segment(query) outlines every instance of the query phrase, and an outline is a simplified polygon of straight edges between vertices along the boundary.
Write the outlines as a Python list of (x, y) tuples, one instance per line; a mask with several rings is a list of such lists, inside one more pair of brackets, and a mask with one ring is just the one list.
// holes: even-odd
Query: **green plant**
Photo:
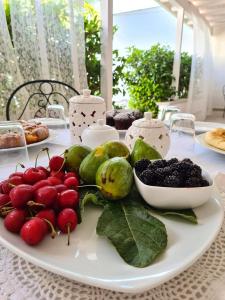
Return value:
[(180, 75), (179, 82), (179, 87), (178, 94), (179, 98), (186, 98), (188, 95), (189, 86), (191, 69), (192, 57), (186, 52), (182, 52), (181, 55)]
[(146, 111), (152, 111), (153, 115), (157, 117), (158, 109), (156, 102), (169, 101), (177, 94), (181, 97), (187, 96), (190, 75), (191, 61), (191, 57), (186, 53), (182, 53), (181, 60), (181, 71), (179, 91), (176, 91), (174, 86), (172, 84), (174, 78), (172, 74), (173, 66), (174, 52), (168, 47), (157, 44), (152, 46), (149, 50), (141, 50), (131, 46), (128, 50), (128, 55), (126, 61), (126, 69), (124, 77), (126, 85), (130, 95), (129, 106), (138, 109), (143, 112)]
[(174, 52), (167, 47), (158, 44), (153, 46), (148, 50), (141, 50), (134, 47), (129, 48), (129, 52), (126, 61), (125, 81), (130, 95), (129, 105), (142, 111), (143, 112), (148, 110), (152, 111), (154, 116), (156, 116), (158, 112), (158, 108), (156, 102), (161, 101), (167, 101), (175, 95), (175, 89), (172, 85), (173, 78), (172, 73)]
[[(95, 95), (100, 95), (100, 70), (101, 48), (100, 34), (101, 26), (100, 17), (98, 13), (93, 6), (85, 2), (84, 6), (85, 10), (84, 15), (85, 40), (86, 54), (85, 61), (86, 59), (86, 64), (88, 84), (89, 87)], [(113, 50), (113, 95), (115, 95), (122, 91), (119, 85), (120, 80), (122, 76), (125, 62), (125, 58), (119, 55), (119, 50)], [(113, 28), (114, 34), (117, 30), (117, 27), (115, 25)]]

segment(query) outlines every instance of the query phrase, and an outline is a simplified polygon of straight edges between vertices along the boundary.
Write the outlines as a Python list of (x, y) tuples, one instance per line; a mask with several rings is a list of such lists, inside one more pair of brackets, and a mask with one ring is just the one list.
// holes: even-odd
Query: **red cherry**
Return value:
[(17, 208), (21, 208), (25, 206), (28, 201), (33, 199), (33, 189), (31, 185), (23, 184), (18, 186), (17, 186), (12, 189), (9, 194), (13, 207)]
[(0, 182), (0, 193), (4, 193), (3, 192), (2, 188), (3, 182)]
[(50, 159), (49, 164), (49, 166), (51, 171), (56, 171), (61, 170), (64, 164), (64, 158), (63, 158), (60, 156), (54, 156)]
[(73, 209), (69, 208), (64, 208), (59, 214), (57, 218), (57, 222), (58, 226), (61, 231), (61, 232), (69, 234), (68, 235), (68, 246), (70, 243), (70, 232), (71, 232), (76, 228), (78, 221), (77, 215), (75, 211)]
[(2, 180), (1, 188), (3, 193), (5, 194), (9, 194), (9, 193), (13, 188), (13, 186), (9, 185), (9, 181), (8, 180), (4, 180), (3, 182)]
[(12, 173), (9, 177), (10, 178), (16, 176), (24, 177), (23, 176), (24, 173), (22, 172), (16, 172)]
[[(53, 209), (45, 209), (43, 210), (42, 210), (36, 214), (36, 216), (42, 219), (46, 219), (47, 220), (54, 226), (56, 225), (56, 215)], [(47, 224), (48, 225), (48, 229), (50, 229), (49, 225)]]
[(46, 174), (46, 177), (49, 177), (50, 173), (46, 168), (42, 166), (38, 166), (37, 168), (36, 166), (36, 169), (41, 170)]
[(5, 194), (0, 194), (0, 207), (2, 207), (9, 203), (10, 202), (10, 198), (9, 195)]
[(46, 179), (44, 179), (40, 181), (35, 183), (33, 186), (33, 191), (35, 191), (42, 187), (47, 186), (51, 186), (52, 184)]
[(7, 215), (4, 220), (4, 225), (8, 231), (15, 233), (19, 233), (22, 227), (25, 222), (26, 216), (27, 215), (25, 210), (19, 209), (14, 209), (14, 210), (7, 214)]
[(77, 191), (73, 190), (66, 190), (61, 193), (57, 201), (60, 208), (75, 208), (79, 201), (79, 193)]
[(64, 181), (64, 185), (68, 186), (67, 187), (67, 188), (72, 189), (77, 189), (77, 188), (79, 184), (79, 182), (77, 178), (75, 177), (70, 177), (65, 180)]
[(20, 231), (20, 235), (23, 240), (29, 245), (33, 246), (36, 245), (41, 242), (44, 238), (47, 232), (46, 225), (45, 221), (43, 219), (36, 217), (33, 218), (25, 223), (22, 227)]
[(23, 177), (19, 176), (13, 176), (8, 179), (9, 185), (14, 185), (16, 186), (24, 183)]
[(23, 178), (26, 183), (33, 184), (41, 180), (46, 179), (46, 173), (42, 170), (40, 170), (36, 168), (28, 168), (24, 173)]
[(58, 184), (60, 185), (56, 185), (55, 187), (58, 193), (60, 193), (68, 189), (64, 184)]
[(60, 178), (49, 176), (51, 177), (47, 177), (49, 178), (47, 179), (50, 184), (54, 186), (57, 185), (62, 184), (62, 180), (58, 179)]
[(74, 177), (78, 178), (77, 174), (74, 172), (69, 172), (65, 174), (64, 179), (71, 178), (69, 177)]
[(54, 202), (57, 198), (57, 191), (55, 187), (51, 186), (45, 186), (41, 188), (37, 190), (36, 190), (35, 194), (35, 198), (36, 202), (42, 204), (46, 206), (44, 207), (49, 207), (53, 205)]
[(58, 178), (63, 181), (64, 179), (64, 175), (66, 174), (62, 171), (51, 171), (50, 176), (52, 176)]

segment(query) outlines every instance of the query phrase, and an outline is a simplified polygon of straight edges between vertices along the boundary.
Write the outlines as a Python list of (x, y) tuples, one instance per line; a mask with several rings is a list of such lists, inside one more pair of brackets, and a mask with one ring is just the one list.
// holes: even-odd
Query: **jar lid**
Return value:
[(71, 98), (69, 101), (73, 103), (88, 104), (100, 104), (104, 103), (104, 99), (101, 97), (96, 96), (92, 95), (91, 94), (91, 90), (87, 89), (84, 89), (82, 95), (78, 95)]
[(91, 125), (90, 125), (89, 129), (92, 130), (96, 131), (100, 130), (107, 131), (111, 130), (115, 131), (115, 128), (112, 127), (108, 125), (105, 125), (105, 121), (102, 119), (98, 119), (97, 122)]
[(157, 128), (164, 127), (164, 123), (161, 120), (155, 119), (152, 118), (152, 113), (150, 112), (145, 112), (144, 114), (144, 118), (136, 120), (133, 123), (134, 126), (140, 128)]

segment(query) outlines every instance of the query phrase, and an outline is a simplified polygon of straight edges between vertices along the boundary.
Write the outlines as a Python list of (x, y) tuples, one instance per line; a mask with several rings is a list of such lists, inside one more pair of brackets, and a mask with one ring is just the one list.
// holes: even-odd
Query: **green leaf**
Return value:
[(82, 188), (79, 190), (80, 194), (80, 198), (78, 210), (78, 219), (80, 224), (82, 222), (82, 218), (84, 213), (84, 209), (87, 204), (93, 204), (97, 206), (106, 206), (104, 205), (108, 204), (108, 200), (106, 200), (100, 192), (95, 188)]
[(198, 224), (197, 216), (196, 215), (192, 209), (176, 210), (165, 210), (153, 209), (154, 212), (157, 213), (162, 216), (169, 217), (174, 217), (179, 219), (183, 219), (189, 222), (194, 224)]
[(140, 203), (127, 199), (122, 201), (118, 201), (114, 203), (110, 203), (105, 206), (102, 214), (99, 218), (96, 231), (98, 235), (107, 237), (112, 243), (124, 261), (133, 266), (142, 268), (151, 264), (165, 249), (167, 245), (167, 234), (166, 229), (163, 223), (154, 217), (150, 215), (148, 211)]

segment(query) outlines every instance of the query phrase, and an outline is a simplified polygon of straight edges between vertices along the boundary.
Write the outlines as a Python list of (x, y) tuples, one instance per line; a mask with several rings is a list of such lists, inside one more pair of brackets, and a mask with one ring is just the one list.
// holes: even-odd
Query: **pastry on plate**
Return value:
[(225, 151), (225, 129), (221, 128), (216, 128), (211, 131), (207, 132), (205, 135), (205, 142), (210, 145), (214, 147)]
[[(47, 126), (39, 122), (35, 122), (23, 121), (24, 120), (20, 121), (20, 122), (23, 128), (25, 136), (26, 142), (28, 144), (36, 143), (41, 141), (49, 137), (49, 130)], [(1, 134), (0, 135), (0, 149), (5, 149), (19, 147), (24, 145), (24, 139), (21, 133), (16, 132), (12, 130), (11, 131), (5, 132)]]
[(24, 130), (26, 140), (27, 144), (30, 144), (39, 142), (49, 137), (49, 130), (47, 126), (39, 122), (20, 121)]

